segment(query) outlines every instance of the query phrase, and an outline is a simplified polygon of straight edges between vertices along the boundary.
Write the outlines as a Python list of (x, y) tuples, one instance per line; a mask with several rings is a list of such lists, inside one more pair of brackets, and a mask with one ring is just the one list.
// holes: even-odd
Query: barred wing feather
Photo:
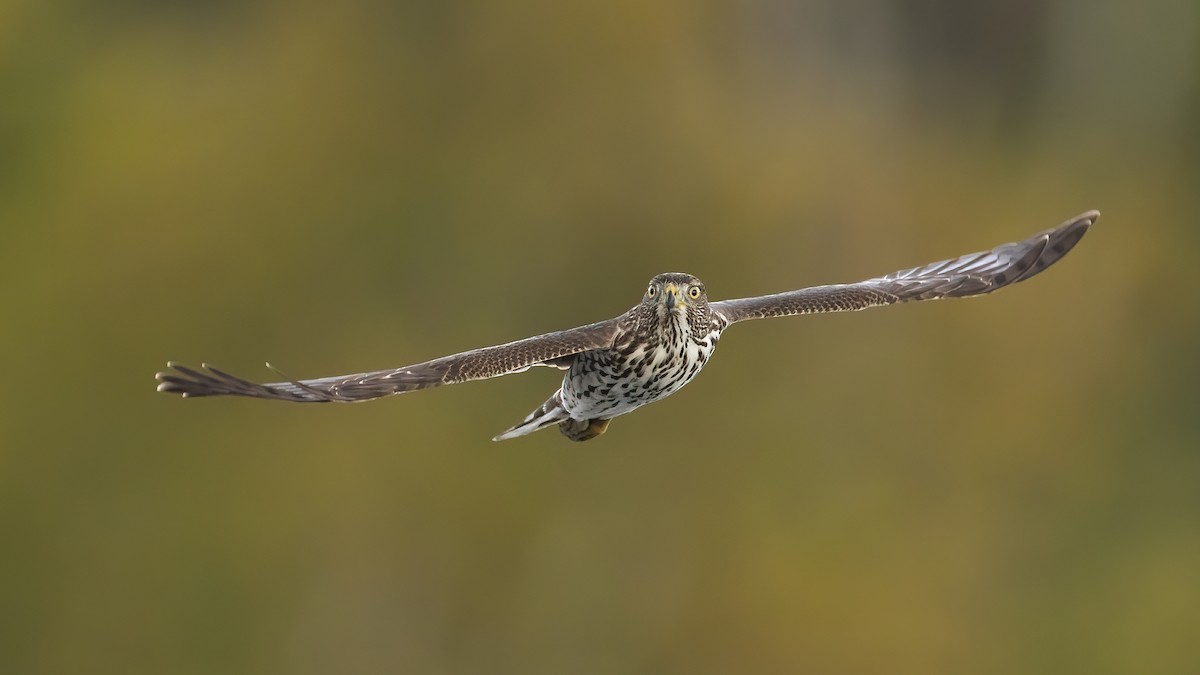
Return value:
[(170, 370), (156, 374), (159, 392), (178, 393), (185, 397), (232, 395), (297, 402), (346, 402), (366, 400), (433, 387), (518, 373), (536, 365), (568, 366), (571, 358), (580, 352), (610, 347), (618, 332), (623, 316), (568, 330), (545, 334), (508, 343), (469, 351), (399, 368), (306, 380), (292, 380), (262, 384), (243, 379), (206, 364), (196, 369), (172, 362), (167, 363)]
[(1025, 280), (1041, 272), (1067, 254), (1099, 216), (1098, 211), (1088, 211), (1067, 221), (1055, 228), (1038, 233), (1020, 242), (1004, 244), (987, 251), (969, 254), (855, 283), (813, 287), (771, 295), (714, 302), (710, 306), (730, 324), (746, 320), (814, 313), (853, 311), (902, 302), (982, 295)]

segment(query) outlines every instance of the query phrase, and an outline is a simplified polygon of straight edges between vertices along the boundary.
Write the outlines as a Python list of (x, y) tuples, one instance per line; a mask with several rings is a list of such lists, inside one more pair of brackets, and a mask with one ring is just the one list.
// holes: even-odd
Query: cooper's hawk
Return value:
[(556, 424), (570, 440), (584, 441), (604, 433), (611, 419), (676, 392), (697, 375), (713, 352), (724, 329), (739, 321), (801, 314), (848, 311), (909, 301), (980, 295), (1028, 279), (1062, 258), (1081, 238), (1100, 214), (1091, 210), (1026, 240), (852, 284), (820, 286), (765, 296), (709, 302), (704, 284), (690, 274), (662, 273), (651, 280), (640, 303), (621, 316), (590, 325), (465, 352), (399, 368), (324, 378), (260, 384), (247, 381), (204, 364), (199, 370), (168, 362), (173, 371), (157, 373), (158, 391), (193, 396), (234, 395), (297, 402), (347, 402), (367, 400), (420, 389), (522, 372), (533, 366), (553, 366), (567, 371), (559, 390), (521, 422), (492, 440), (510, 439)]

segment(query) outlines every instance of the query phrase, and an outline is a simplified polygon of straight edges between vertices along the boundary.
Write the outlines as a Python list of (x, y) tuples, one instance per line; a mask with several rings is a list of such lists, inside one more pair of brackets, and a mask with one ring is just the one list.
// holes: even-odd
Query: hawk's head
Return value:
[(697, 278), (689, 274), (681, 273), (664, 273), (656, 276), (650, 281), (642, 300), (641, 306), (644, 314), (654, 316), (660, 324), (673, 323), (685, 320), (693, 326), (695, 332), (706, 333), (709, 319), (708, 301), (703, 283)]

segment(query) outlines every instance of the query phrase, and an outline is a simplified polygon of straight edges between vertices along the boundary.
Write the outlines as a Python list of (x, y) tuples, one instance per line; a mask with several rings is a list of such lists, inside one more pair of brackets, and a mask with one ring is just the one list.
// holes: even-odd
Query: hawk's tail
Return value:
[(570, 414), (563, 407), (560, 388), (549, 399), (531, 413), (520, 423), (493, 438), (492, 441), (501, 441), (529, 434), (547, 427), (571, 420)]

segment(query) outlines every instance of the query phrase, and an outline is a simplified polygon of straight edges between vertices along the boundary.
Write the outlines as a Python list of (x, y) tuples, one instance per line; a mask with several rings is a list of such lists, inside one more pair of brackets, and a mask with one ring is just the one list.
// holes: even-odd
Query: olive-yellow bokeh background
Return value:
[[(0, 8), (0, 673), (1191, 673), (1200, 668), (1200, 273), (1200, 5), (1174, 0), (988, 0), (492, 2), (9, 2)], [(265, 359), (302, 378), (381, 368), (611, 317), (637, 303), (647, 278), (665, 270), (696, 273), (719, 298), (864, 278), (1021, 238), (1092, 207), (1105, 215), (1069, 257), (1038, 278), (989, 297), (738, 325), (698, 381), (673, 398), (614, 422), (606, 436), (578, 446), (549, 431), (499, 445), (488, 439), (524, 416), (558, 385), (550, 370), (353, 406), (304, 406), (235, 399), (183, 400), (154, 393), (153, 375), (169, 358), (266, 378)]]

